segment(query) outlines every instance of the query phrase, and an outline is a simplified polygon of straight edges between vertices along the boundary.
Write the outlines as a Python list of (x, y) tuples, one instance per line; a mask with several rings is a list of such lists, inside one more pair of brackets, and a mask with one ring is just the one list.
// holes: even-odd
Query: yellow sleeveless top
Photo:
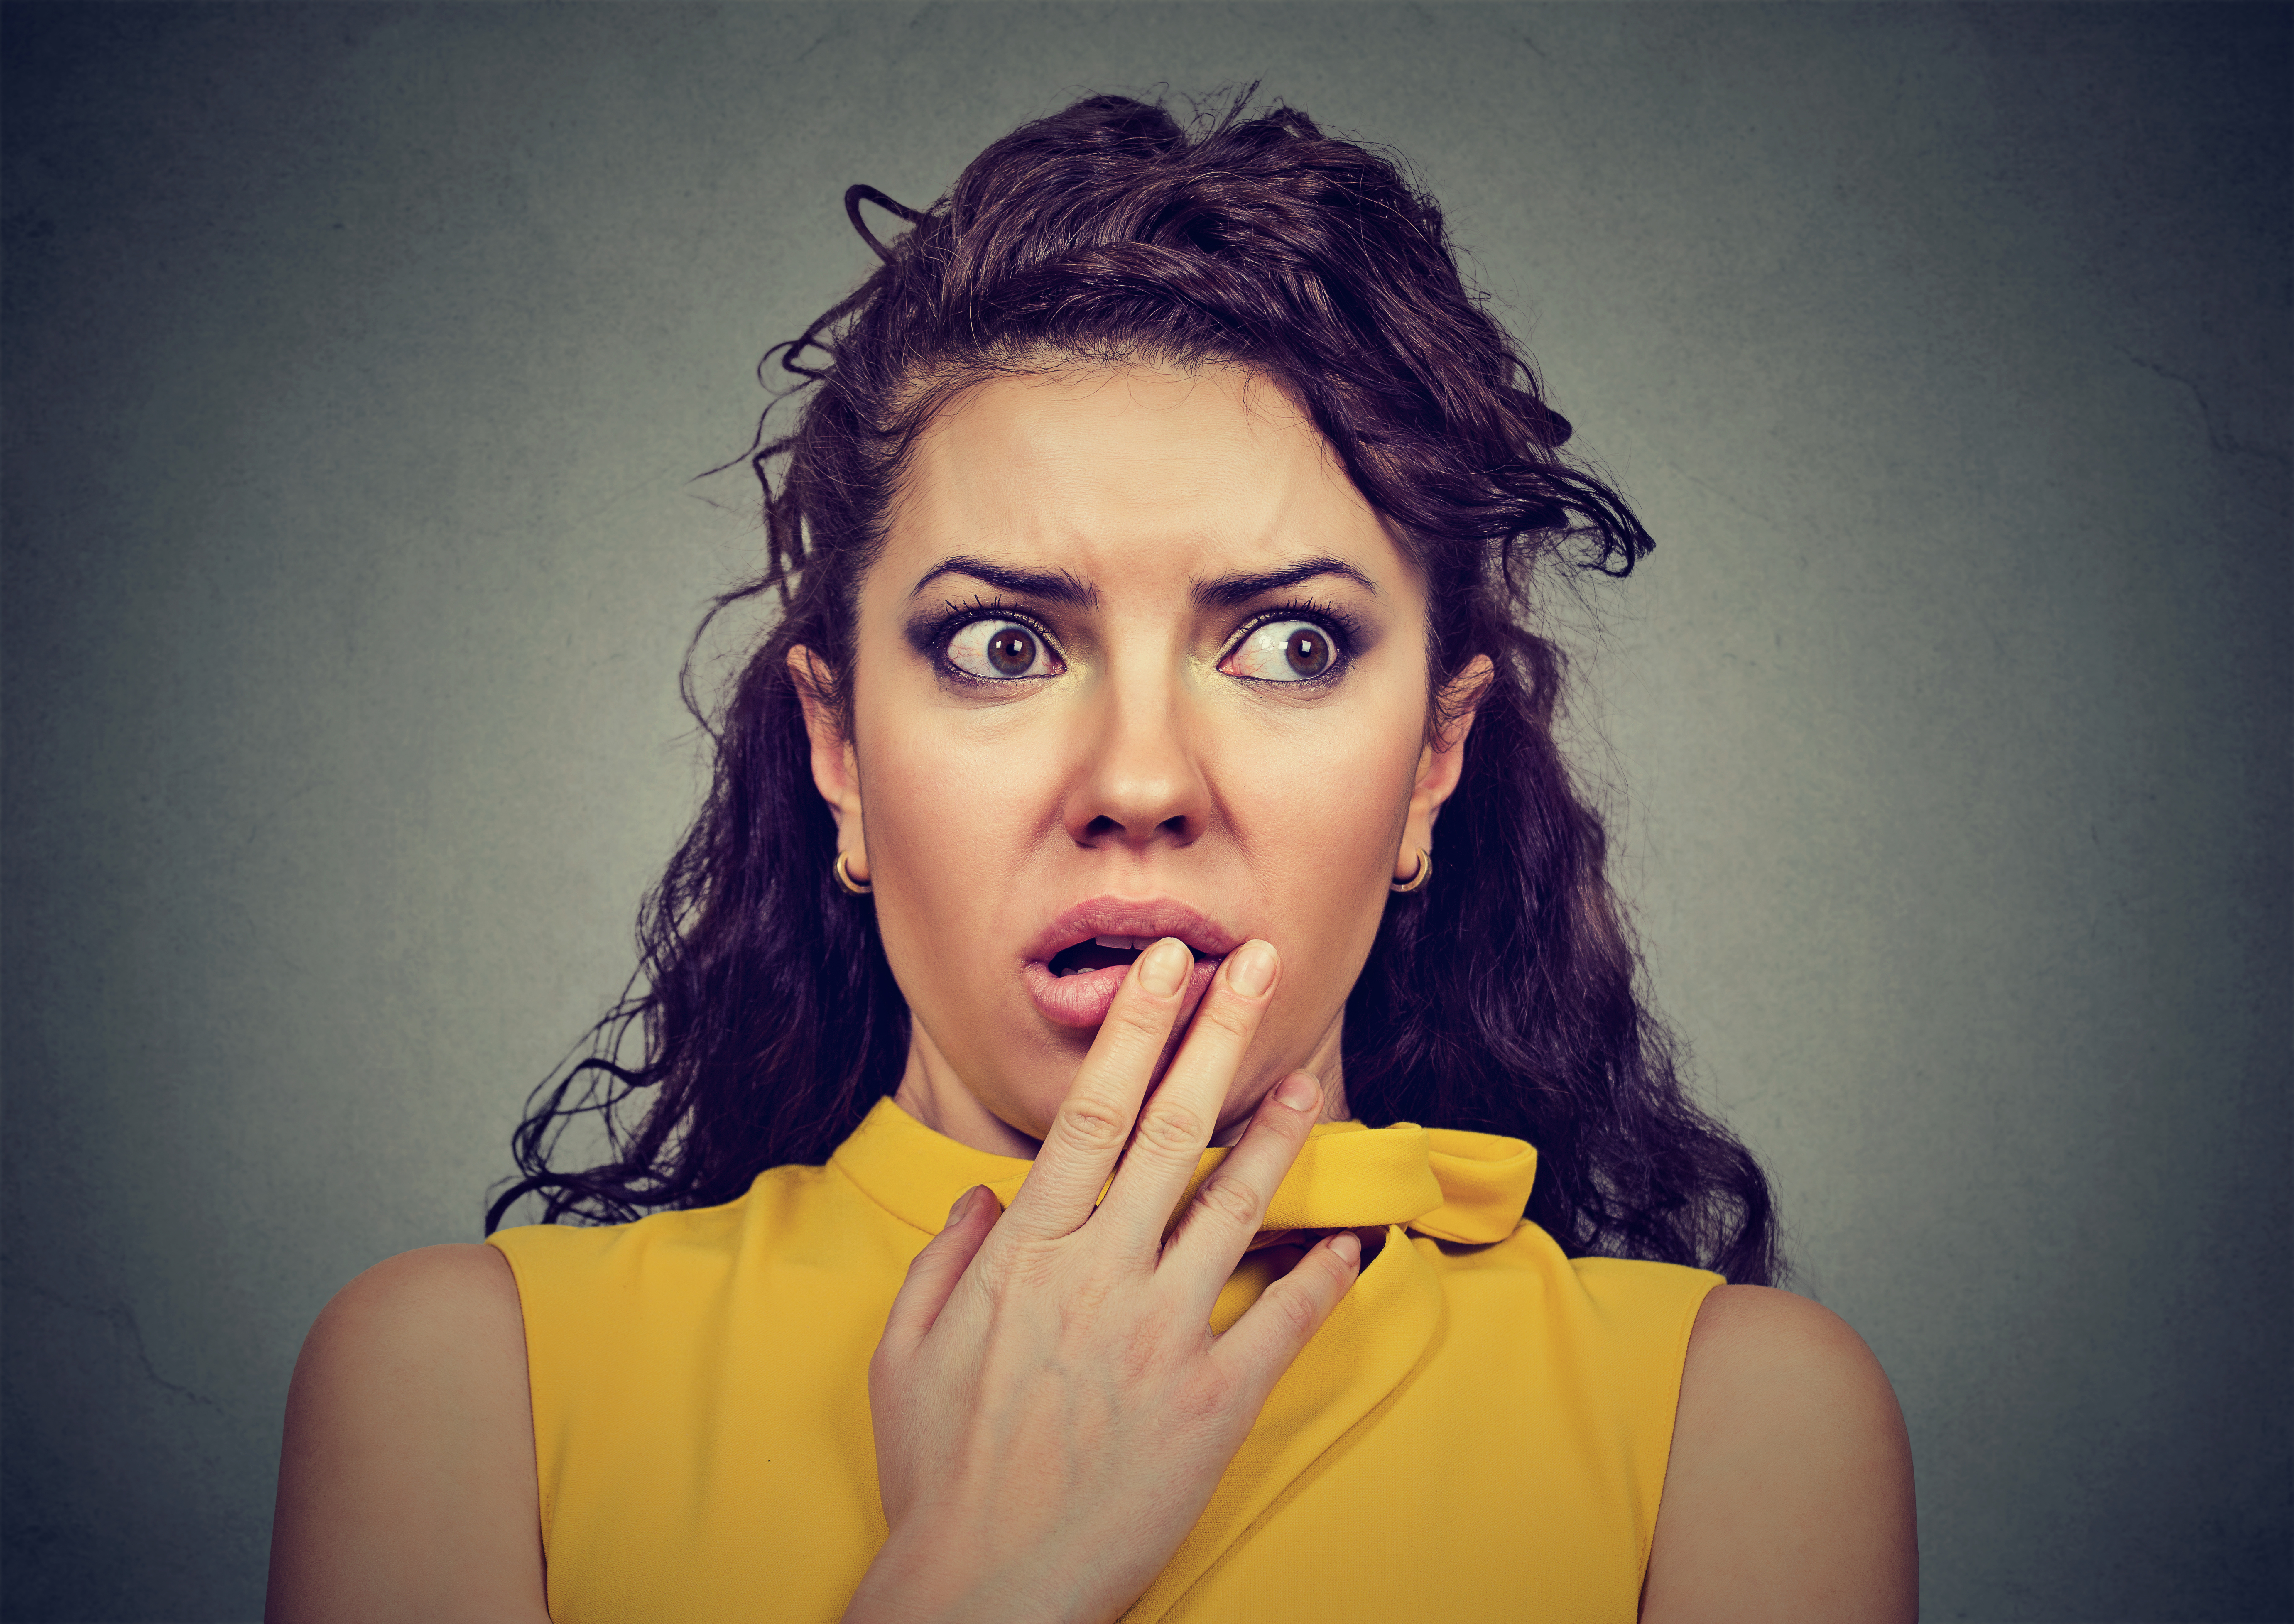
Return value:
[[(1317, 1126), (1273, 1204), (1268, 1229), (1388, 1226), (1386, 1244), (1281, 1381), (1189, 1538), (1126, 1617), (1130, 1621), (1556, 1620), (1572, 1624), (1633, 1620), (1664, 1474), (1687, 1337), (1713, 1273), (1657, 1263), (1566, 1258), (1545, 1231), (1519, 1219), (1534, 1171), (1534, 1149), (1519, 1141), (1469, 1133), (1342, 1124)], [(973, 1150), (932, 1132), (885, 1100), (825, 1165), (769, 1169), (736, 1202), (608, 1227), (529, 1226), (491, 1237), (513, 1266), (525, 1314), (550, 1616), (560, 1624), (688, 1624), (837, 1620), (885, 1534), (875, 1476), (866, 1370), (904, 1270), (967, 1186), (987, 1183), (1008, 1204), (1029, 1164)], [(1217, 1301), (1213, 1328), (1232, 1324), (1268, 1278), (1249, 1256)]]

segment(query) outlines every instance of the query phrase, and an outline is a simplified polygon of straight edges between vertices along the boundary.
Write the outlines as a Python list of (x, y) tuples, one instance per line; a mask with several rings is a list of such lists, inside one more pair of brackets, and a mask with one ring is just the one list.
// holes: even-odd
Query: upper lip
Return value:
[(1247, 939), (1193, 906), (1173, 897), (1135, 900), (1102, 896), (1067, 908), (1037, 935), (1025, 952), (1028, 959), (1046, 962), (1062, 950), (1101, 936), (1120, 936), (1155, 939), (1175, 936), (1200, 955), (1222, 958)]

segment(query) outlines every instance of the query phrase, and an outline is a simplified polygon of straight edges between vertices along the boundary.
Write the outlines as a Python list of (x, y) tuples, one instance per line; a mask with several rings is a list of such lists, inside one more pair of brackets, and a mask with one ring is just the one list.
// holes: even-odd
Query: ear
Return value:
[(1481, 700), (1495, 671), (1489, 657), (1477, 654), (1439, 695), (1434, 711), (1443, 723), (1421, 750), (1394, 876), (1396, 884), (1406, 881), (1418, 873), (1420, 850), (1432, 853), (1434, 823), (1440, 808), (1458, 785), (1462, 771), (1465, 744)]
[(847, 857), (847, 868), (856, 881), (866, 884), (869, 878), (863, 832), (857, 758), (833, 698), (837, 684), (827, 666), (807, 647), (792, 647), (786, 664), (798, 695), (809, 743), (811, 770), (817, 788), (827, 805), (838, 829), (838, 851)]

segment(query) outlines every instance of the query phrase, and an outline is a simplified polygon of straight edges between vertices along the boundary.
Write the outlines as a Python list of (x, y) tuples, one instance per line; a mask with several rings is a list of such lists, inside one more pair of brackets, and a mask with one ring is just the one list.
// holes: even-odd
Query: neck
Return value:
[[(1032, 1160), (1040, 1149), (1041, 1140), (1000, 1116), (965, 1083), (919, 1021), (911, 1020), (911, 1044), (902, 1079), (893, 1096), (895, 1104), (917, 1122), (966, 1147), (998, 1156)], [(1342, 1072), (1339, 1020), (1337, 1017), (1304, 1061), (1255, 1080), (1246, 1092), (1232, 1094), (1212, 1144), (1230, 1147), (1239, 1140), (1261, 1100), (1289, 1069), (1305, 1069), (1322, 1080), (1324, 1098), (1318, 1121), (1337, 1122), (1349, 1119)]]

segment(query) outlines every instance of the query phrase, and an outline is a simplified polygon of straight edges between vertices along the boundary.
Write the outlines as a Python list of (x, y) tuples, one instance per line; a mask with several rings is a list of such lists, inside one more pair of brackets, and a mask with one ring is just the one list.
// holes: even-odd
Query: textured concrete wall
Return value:
[(2294, 1612), (2289, 1552), (2288, 10), (2283, 7), (1050, 7), (7, 8), (5, 28), (5, 1615), (12, 1619), (248, 1619), (259, 1612), (281, 1395), (302, 1330), (337, 1285), (384, 1254), (475, 1233), (523, 1096), (622, 983), (632, 912), (695, 791), (674, 669), (702, 600), (752, 556), (739, 489), (687, 479), (744, 443), (756, 356), (840, 294), (869, 264), (837, 207), (849, 181), (925, 201), (991, 136), (1085, 90), (1248, 82), (1415, 159), (1502, 312), (1528, 332), (1558, 402), (1661, 539), (1643, 573), (1590, 596), (1584, 759), (1611, 785), (1657, 995), (1695, 1052), (1698, 1081), (1775, 1170), (1804, 1286), (1862, 1329), (1898, 1383), (1917, 1451), (1927, 1616), (2000, 1620), (2281, 1619)]

